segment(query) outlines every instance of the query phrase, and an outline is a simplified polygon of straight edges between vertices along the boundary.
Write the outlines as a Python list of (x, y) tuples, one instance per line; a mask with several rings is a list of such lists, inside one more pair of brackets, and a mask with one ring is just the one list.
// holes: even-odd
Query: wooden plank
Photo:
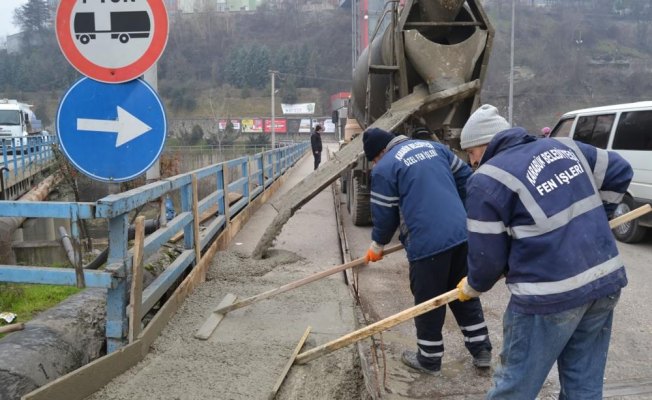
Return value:
[(134, 252), (132, 266), (132, 280), (130, 296), (129, 335), (129, 342), (133, 343), (140, 333), (141, 329), (141, 318), (143, 278), (143, 257), (144, 235), (144, 216), (138, 216), (135, 222), (135, 235)]
[(207, 340), (211, 336), (213, 332), (224, 317), (225, 314), (217, 313), (216, 310), (229, 305), (233, 303), (237, 298), (234, 294), (228, 293), (219, 304), (216, 309), (212, 311), (207, 319), (194, 335), (194, 337), (203, 340)]
[(0, 334), (4, 334), (21, 330), (25, 329), (24, 328), (24, 323), (13, 323), (15, 324), (3, 325), (5, 326), (0, 326)]
[(269, 397), (269, 400), (274, 400), (289, 371), (295, 360), (297, 356), (303, 347), (306, 341), (311, 330), (311, 326), (308, 326), (298, 343), (293, 352), (290, 358), (284, 367), (279, 378), (273, 388)]
[[(216, 313), (225, 314), (231, 311), (235, 310), (288, 291), (318, 280), (344, 270), (366, 264), (366, 257), (362, 257), (347, 263), (333, 267), (312, 275), (289, 283), (282, 286), (245, 299), (239, 302), (219, 308), (215, 310)], [(383, 254), (388, 255), (399, 250), (403, 249), (403, 245), (399, 244), (386, 249)]]
[[(197, 178), (195, 174), (193, 174), (192, 179), (192, 203), (193, 225), (193, 242), (195, 253), (195, 265), (197, 265), (201, 258), (200, 226), (200, 217), (198, 209), (198, 187)], [(200, 277), (200, 282), (205, 282), (205, 276)]]
[[(215, 215), (215, 213), (217, 210), (217, 206), (214, 206), (213, 208), (201, 214), (200, 218), (199, 219), (200, 223), (204, 222), (210, 218)], [(184, 237), (184, 233), (182, 229), (185, 225), (185, 222), (182, 227), (176, 227), (175, 229), (179, 229), (181, 228), (181, 230), (174, 235), (169, 239), (170, 242), (175, 243), (182, 239)], [(192, 213), (188, 213), (188, 215), (192, 215)]]
[(39, 388), (23, 396), (21, 400), (83, 400), (98, 390), (119, 375), (142, 360), (144, 356), (142, 341), (138, 340), (133, 343), (121, 348), (110, 354), (100, 358), (68, 374), (58, 378)]

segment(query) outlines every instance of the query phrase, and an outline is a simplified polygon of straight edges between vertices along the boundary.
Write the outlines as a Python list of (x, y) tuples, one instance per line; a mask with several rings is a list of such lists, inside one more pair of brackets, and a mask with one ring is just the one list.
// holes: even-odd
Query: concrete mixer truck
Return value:
[(399, 0), (387, 0), (383, 13), (371, 38), (370, 46), (362, 52), (356, 64), (353, 80), (352, 97), (348, 108), (350, 114), (345, 131), (345, 144), (324, 165), (272, 203), (278, 213), (251, 254), (255, 258), (262, 258), (283, 226), (296, 211), (337, 179), (342, 178), (343, 189), (347, 194), (347, 203), (355, 225), (367, 225), (370, 221), (369, 187), (370, 168), (363, 154), (362, 140), (359, 134), (363, 128), (376, 127), (392, 132), (408, 134), (417, 126), (427, 127), (436, 135), (436, 139), (448, 144), (454, 150), (459, 149), (459, 136), (461, 129), (473, 110), (480, 105), (480, 91), (486, 72), (493, 36), (493, 30), (479, 0), (405, 0), (405, 4), (399, 4)]
[[(345, 147), (354, 144), (361, 148), (360, 140), (354, 137), (368, 127), (375, 126), (408, 136), (418, 127), (427, 127), (434, 135), (433, 139), (446, 143), (455, 151), (459, 151), (459, 134), (464, 123), (479, 104), (479, 96), (486, 70), (494, 33), (479, 0), (407, 0), (403, 7), (396, 1), (386, 1), (384, 11), (378, 25), (370, 40), (370, 44), (361, 54), (356, 63), (345, 138)], [(370, 165), (359, 151), (356, 159), (342, 175), (343, 191), (347, 192), (347, 205), (355, 225), (368, 225), (371, 221), (369, 195)]]

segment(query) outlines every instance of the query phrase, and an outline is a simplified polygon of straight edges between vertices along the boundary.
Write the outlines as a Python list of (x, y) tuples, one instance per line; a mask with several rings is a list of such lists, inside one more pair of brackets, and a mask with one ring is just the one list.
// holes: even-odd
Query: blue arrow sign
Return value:
[(165, 114), (162, 103), (153, 89), (141, 79), (134, 80), (120, 84), (111, 84), (101, 83), (88, 78), (82, 78), (70, 88), (61, 101), (57, 115), (57, 128), (61, 150), (75, 167), (93, 179), (111, 182), (120, 182), (133, 179), (145, 172), (159, 157), (163, 149), (167, 127)]

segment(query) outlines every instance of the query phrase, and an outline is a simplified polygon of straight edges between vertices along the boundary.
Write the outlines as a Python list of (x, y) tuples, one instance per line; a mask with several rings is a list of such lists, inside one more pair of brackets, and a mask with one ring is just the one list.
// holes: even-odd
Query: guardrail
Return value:
[[(183, 230), (184, 250), (143, 292), (140, 310), (140, 320), (153, 307), (180, 277), (199, 262), (198, 257), (228, 225), (231, 220), (301, 158), (310, 147), (309, 143), (301, 143), (234, 159), (162, 180), (122, 193), (105, 197), (94, 203), (0, 201), (0, 217), (53, 218), (70, 218), (72, 237), (79, 243), (79, 222), (83, 219), (103, 218), (108, 220), (109, 230), (109, 249), (108, 260), (104, 271), (81, 270), (81, 264), (77, 269), (0, 265), (0, 282), (49, 284), (107, 288), (106, 321), (107, 352), (114, 352), (126, 344), (129, 325), (128, 321), (129, 283), (131, 278), (133, 251), (128, 245), (129, 213), (138, 208), (178, 190), (181, 198), (181, 212), (164, 226), (147, 236), (143, 243), (142, 257), (145, 258), (155, 253), (174, 236)], [(217, 190), (199, 200), (196, 186), (207, 179), (217, 183)], [(196, 232), (199, 226), (198, 218), (203, 212), (217, 208), (217, 216), (200, 232)], [(237, 192), (243, 196), (240, 200), (230, 206), (227, 201), (229, 192)], [(194, 238), (199, 238), (197, 247)]]
[(25, 179), (27, 179), (36, 174), (45, 166), (54, 160), (54, 154), (52, 145), (57, 143), (56, 136), (46, 135), (32, 135), (22, 138), (9, 138), (3, 137), (0, 141), (0, 170), (2, 173), (0, 176), (0, 190), (2, 193), (0, 199), (13, 198), (16, 196), (8, 196), (7, 193), (11, 193), (11, 187)]

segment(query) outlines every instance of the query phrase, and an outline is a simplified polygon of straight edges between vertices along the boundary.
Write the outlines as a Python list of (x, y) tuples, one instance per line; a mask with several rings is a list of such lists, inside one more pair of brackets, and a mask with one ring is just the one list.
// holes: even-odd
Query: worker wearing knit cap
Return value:
[(396, 137), (390, 133), (378, 128), (372, 128), (364, 132), (363, 137), (363, 147), (367, 160), (371, 162), (382, 152), (389, 143), (389, 142)]
[(622, 288), (627, 284), (625, 269), (608, 222), (631, 181), (632, 169), (621, 156), (568, 138), (538, 138), (519, 127), (511, 128), (492, 105), (483, 105), (471, 116), (461, 132), (461, 144), (478, 170), (467, 181), (468, 276), (458, 283), (458, 300), (465, 301), (491, 289), (504, 275), (511, 297), (503, 318), (504, 333), (500, 367), (495, 371), (494, 386), (487, 395), (488, 400), (520, 400), (537, 398), (550, 369), (557, 364), (561, 389), (558, 399), (602, 399), (603, 380), (614, 311)]
[(469, 162), (475, 169), (479, 165), (487, 145), (496, 134), (510, 128), (510, 124), (505, 119), (499, 115), (498, 110), (493, 105), (485, 104), (476, 110), (470, 117), (462, 130), (460, 138), (460, 145), (463, 150), (466, 150), (469, 156)]
[[(453, 289), (456, 283), (466, 275), (466, 214), (463, 203), (466, 181), (473, 171), (443, 144), (431, 141), (409, 139), (402, 135), (397, 136), (377, 128), (372, 128), (364, 132), (362, 140), (366, 158), (374, 163), (371, 173), (370, 201), (373, 227), (371, 236), (372, 242), (367, 252), (367, 263), (382, 260), (384, 245), (388, 244), (398, 228), (399, 238), (405, 247), (409, 264), (410, 287), (416, 305)], [(427, 374), (437, 374), (441, 370), (444, 345), (442, 330), (447, 310), (443, 307), (416, 317), (417, 345), (416, 351), (407, 350), (402, 353), (402, 362), (411, 368)], [(480, 300), (472, 304), (455, 302), (449, 304), (464, 337), (465, 346), (473, 358), (473, 364), (479, 368), (489, 368), (491, 364), (491, 346)]]

